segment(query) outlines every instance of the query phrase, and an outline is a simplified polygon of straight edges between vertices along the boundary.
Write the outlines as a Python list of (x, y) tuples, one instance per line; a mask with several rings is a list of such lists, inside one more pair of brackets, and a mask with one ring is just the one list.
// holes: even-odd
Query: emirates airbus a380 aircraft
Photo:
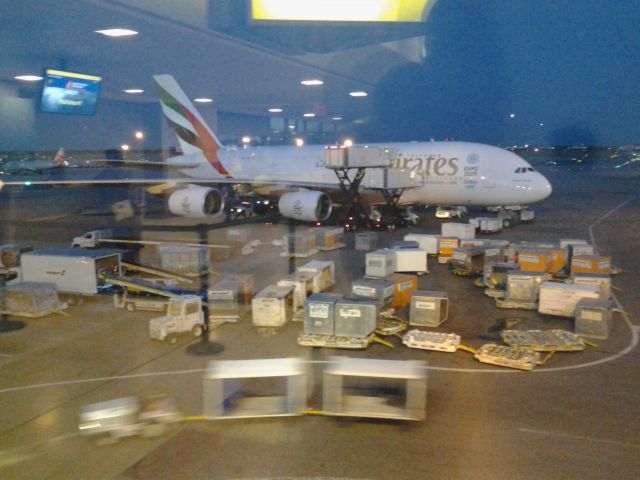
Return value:
[[(196, 182), (241, 184), (278, 185), (289, 190), (280, 196), (279, 209), (282, 216), (307, 221), (322, 221), (331, 214), (332, 203), (329, 193), (340, 188), (336, 173), (323, 165), (326, 146), (274, 146), (242, 148), (227, 148), (221, 145), (177, 83), (171, 75), (155, 75), (155, 79), (164, 115), (176, 132), (183, 154), (168, 159), (168, 164), (179, 169)], [(548, 180), (523, 159), (511, 151), (488, 145), (464, 142), (446, 141), (372, 144), (368, 147), (383, 147), (394, 153), (392, 167), (411, 170), (421, 186), (405, 189), (397, 204), (406, 205), (525, 206), (543, 200), (551, 194), (552, 188)], [(222, 200), (216, 188), (191, 185), (171, 193), (169, 200), (170, 209), (174, 214), (190, 216), (204, 216), (216, 213), (222, 206)]]
[[(169, 210), (175, 215), (197, 218), (214, 216), (224, 209), (224, 196), (219, 186), (245, 184), (279, 195), (278, 208), (283, 216), (303, 221), (316, 222), (328, 219), (332, 210), (332, 196), (340, 193), (340, 183), (335, 171), (324, 166), (326, 146), (276, 146), (241, 148), (222, 146), (171, 74), (154, 75), (164, 116), (175, 131), (183, 153), (162, 162), (122, 161), (125, 166), (179, 170), (186, 178), (176, 179), (61, 180), (18, 182), (8, 181), (4, 185), (47, 184), (99, 184), (103, 183), (158, 184), (148, 189), (152, 193), (168, 196)], [(549, 181), (522, 158), (510, 151), (496, 147), (477, 143), (447, 141), (371, 144), (367, 146), (392, 152), (392, 167), (402, 169), (413, 177), (416, 186), (404, 189), (397, 201), (397, 205), (520, 206), (524, 207), (547, 198), (553, 192)], [(371, 203), (385, 203), (379, 189), (366, 189), (367, 181), (362, 181), (362, 194)], [(364, 180), (371, 175), (367, 169)]]

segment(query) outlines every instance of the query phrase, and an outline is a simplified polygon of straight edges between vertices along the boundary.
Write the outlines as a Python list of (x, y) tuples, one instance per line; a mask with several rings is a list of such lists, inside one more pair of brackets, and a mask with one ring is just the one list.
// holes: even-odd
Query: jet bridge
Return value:
[(392, 168), (392, 161), (395, 155), (395, 150), (385, 147), (350, 146), (352, 147), (329, 147), (325, 149), (325, 167), (334, 170), (339, 181), (340, 188), (347, 200), (345, 205), (346, 209), (343, 220), (353, 217), (358, 222), (364, 219), (369, 220), (370, 218), (360, 196), (360, 187), (370, 190), (378, 191), (383, 197), (391, 213), (393, 224), (400, 223), (403, 219), (397, 203), (406, 188), (414, 188), (422, 185), (422, 181), (416, 174), (414, 170), (403, 168)]

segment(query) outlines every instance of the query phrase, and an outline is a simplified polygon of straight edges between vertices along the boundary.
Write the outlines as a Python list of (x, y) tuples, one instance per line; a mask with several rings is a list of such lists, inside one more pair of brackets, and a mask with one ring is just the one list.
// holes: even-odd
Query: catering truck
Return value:
[(82, 303), (84, 296), (95, 295), (112, 286), (108, 282), (108, 277), (119, 277), (121, 273), (121, 252), (113, 249), (96, 249), (70, 248), (47, 248), (24, 253), (21, 257), (22, 281), (49, 282), (55, 284), (59, 295), (69, 304)]

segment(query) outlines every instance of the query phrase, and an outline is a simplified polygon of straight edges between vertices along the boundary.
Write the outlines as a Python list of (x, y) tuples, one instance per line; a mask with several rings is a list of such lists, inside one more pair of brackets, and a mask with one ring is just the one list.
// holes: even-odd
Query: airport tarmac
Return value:
[[(396, 348), (373, 343), (367, 350), (310, 349), (295, 343), (302, 324), (293, 321), (278, 329), (255, 328), (247, 315), (236, 324), (225, 324), (211, 331), (209, 339), (225, 349), (212, 357), (189, 354), (187, 337), (172, 346), (148, 339), (148, 322), (157, 313), (116, 310), (107, 297), (67, 309), (67, 314), (25, 320), (26, 328), (0, 336), (0, 477), (10, 479), (169, 479), (345, 478), (372, 479), (456, 478), (635, 479), (640, 468), (640, 386), (637, 381), (640, 299), (638, 295), (640, 224), (637, 193), (639, 179), (621, 178), (609, 182), (580, 171), (562, 170), (549, 175), (555, 193), (536, 207), (537, 220), (489, 236), (517, 241), (556, 241), (564, 237), (589, 239), (623, 271), (613, 279), (616, 305), (623, 313), (615, 313), (612, 335), (582, 352), (558, 353), (529, 373), (478, 363), (469, 352), (430, 352), (405, 348), (398, 338), (386, 337)], [(202, 421), (202, 376), (208, 361), (286, 357), (305, 357), (318, 372), (331, 355), (428, 361), (426, 420), (417, 422), (312, 416)], [(73, 236), (109, 220), (108, 202), (117, 201), (103, 188), (98, 195), (78, 189), (50, 189), (39, 195), (0, 200), (3, 217), (2, 243), (67, 244)], [(128, 438), (114, 445), (97, 447), (77, 433), (77, 415), (82, 405), (150, 391), (163, 391), (175, 398), (182, 413), (192, 419), (179, 423), (171, 433), (159, 438)], [(489, 328), (504, 319), (518, 319), (518, 328), (573, 329), (569, 319), (539, 315), (535, 310), (502, 310), (467, 278), (455, 276), (430, 256), (429, 273), (419, 278), (419, 289), (447, 291), (451, 305), (449, 319), (436, 330), (459, 333), (465, 346), (480, 347)], [(212, 264), (217, 273), (254, 273), (257, 291), (309, 260), (333, 260), (336, 265), (336, 292), (347, 293), (350, 281), (364, 275), (364, 251), (353, 251), (353, 235), (347, 235), (347, 248), (319, 253), (307, 259), (290, 260), (279, 256), (283, 248), (266, 244), (288, 231), (285, 224), (245, 224), (237, 227), (266, 242), (252, 254)], [(379, 233), (382, 247), (410, 232), (440, 233), (440, 222), (429, 209), (420, 227)], [(194, 232), (146, 232), (151, 236), (198, 238)], [(223, 228), (209, 231), (208, 243), (217, 244), (226, 238)], [(311, 401), (320, 401), (316, 390)]]

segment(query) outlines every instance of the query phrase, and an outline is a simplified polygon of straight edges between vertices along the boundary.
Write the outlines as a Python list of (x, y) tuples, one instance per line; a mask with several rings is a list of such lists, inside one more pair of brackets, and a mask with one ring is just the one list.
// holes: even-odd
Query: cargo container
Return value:
[(573, 255), (571, 259), (571, 265), (570, 272), (572, 276), (579, 273), (611, 274), (611, 257), (604, 257), (596, 255)]
[(442, 237), (454, 237), (460, 239), (475, 239), (475, 229), (473, 225), (466, 223), (462, 223), (448, 222), (441, 225), (441, 233)]
[(396, 271), (396, 252), (390, 249), (383, 249), (370, 252), (365, 255), (365, 275), (372, 277), (385, 277)]
[(411, 293), (409, 321), (410, 325), (432, 327), (436, 327), (446, 321), (448, 317), (449, 303), (447, 293), (440, 291), (433, 291), (419, 290)]
[(417, 289), (418, 281), (417, 275), (399, 273), (395, 273), (384, 278), (386, 280), (394, 283), (394, 292), (393, 299), (390, 306), (396, 308), (410, 304), (411, 293)]
[(293, 314), (293, 304), (294, 286), (277, 286), (271, 285), (259, 292), (252, 300), (252, 320), (254, 325), (264, 327), (277, 327), (283, 325), (291, 319)]
[(364, 250), (366, 251), (375, 249), (377, 247), (378, 239), (378, 232), (369, 231), (371, 232), (357, 232), (355, 235), (355, 250)]
[(598, 339), (607, 339), (611, 330), (613, 301), (609, 300), (599, 300), (584, 298), (577, 303), (575, 311), (575, 333), (581, 336)]
[(334, 261), (320, 261), (316, 260), (307, 263), (297, 268), (297, 271), (308, 271), (316, 273), (318, 274), (314, 279), (314, 294), (328, 289), (335, 285), (335, 265)]
[(335, 331), (335, 308), (336, 302), (342, 299), (342, 295), (333, 293), (318, 293), (310, 296), (305, 303), (304, 318), (304, 323), (303, 328), (305, 334), (324, 335), (334, 335)]
[(599, 299), (599, 290), (597, 287), (582, 285), (576, 285), (552, 282), (545, 282), (541, 285), (540, 290), (538, 310), (540, 313), (568, 317), (574, 317), (576, 306), (582, 298)]
[(479, 275), (483, 273), (484, 265), (484, 257), (485, 249), (481, 247), (461, 247), (453, 249), (452, 255), (449, 264), (455, 271), (472, 275)]
[(394, 291), (395, 286), (393, 282), (380, 278), (362, 278), (352, 281), (351, 286), (351, 295), (354, 297), (375, 300), (380, 310), (393, 301)]
[(335, 305), (335, 336), (342, 337), (365, 337), (371, 334), (375, 330), (377, 321), (377, 306), (375, 302), (371, 300), (353, 299), (339, 299)]
[(440, 235), (414, 234), (408, 234), (404, 236), (404, 241), (413, 241), (418, 242), (420, 249), (425, 251), (429, 255), (437, 255), (439, 247)]

